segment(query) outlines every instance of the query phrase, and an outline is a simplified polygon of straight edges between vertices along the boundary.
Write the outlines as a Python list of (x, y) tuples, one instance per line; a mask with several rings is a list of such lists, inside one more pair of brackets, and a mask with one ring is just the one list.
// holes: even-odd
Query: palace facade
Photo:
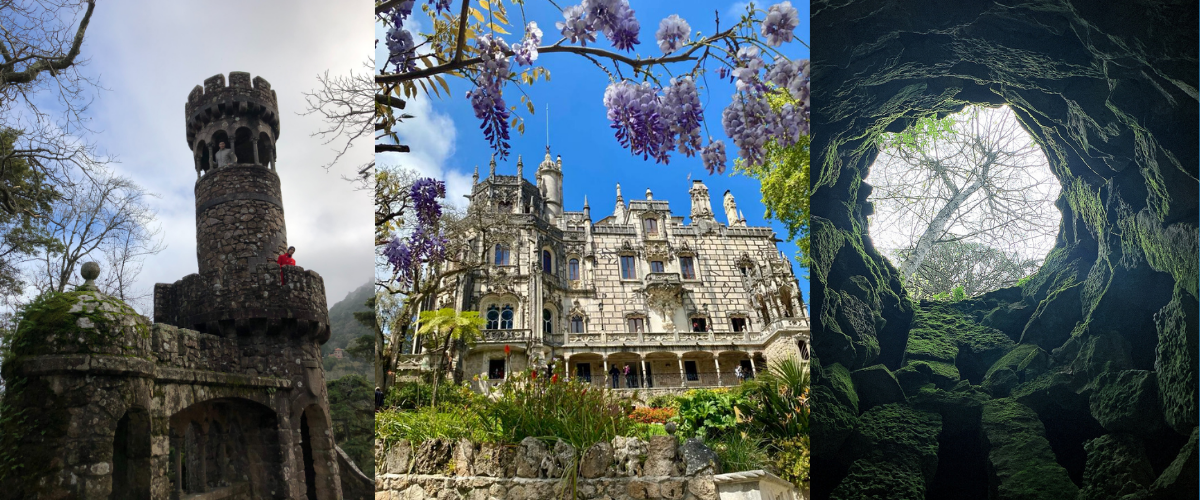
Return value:
[(791, 356), (808, 358), (809, 324), (791, 262), (777, 248), (777, 237), (770, 227), (748, 227), (730, 192), (723, 193), (724, 223), (716, 220), (707, 188), (701, 180), (691, 181), (690, 220), (673, 214), (668, 201), (655, 199), (648, 189), (644, 199), (625, 200), (618, 184), (613, 212), (594, 215), (586, 199), (580, 212), (563, 211), (561, 156), (553, 161), (548, 150), (533, 183), (524, 178), (524, 163), (518, 158), (516, 175), (497, 175), (494, 160), (489, 175), (481, 180), (475, 172), (470, 207), (504, 215), (501, 237), (471, 239), (472, 250), (485, 257), (486, 264), (459, 280), (452, 295), (439, 298), (442, 305), (479, 312), (486, 322), (482, 340), (453, 360), (457, 375), (470, 379), (477, 376), (492, 385), (525, 368), (566, 368), (566, 376), (609, 387), (650, 389), (732, 385), (765, 369), (769, 361)]

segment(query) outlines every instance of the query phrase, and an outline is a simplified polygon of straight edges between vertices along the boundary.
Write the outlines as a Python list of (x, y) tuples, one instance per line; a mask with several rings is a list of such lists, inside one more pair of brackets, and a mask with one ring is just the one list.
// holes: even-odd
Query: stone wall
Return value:
[(569, 468), (577, 467), (576, 491), (582, 498), (622, 500), (629, 499), (677, 499), (718, 500), (713, 475), (720, 472), (715, 453), (693, 438), (680, 445), (673, 436), (655, 436), (648, 442), (635, 438), (616, 437), (612, 442), (597, 443), (577, 457), (575, 448), (560, 440), (551, 446), (534, 438), (527, 438), (518, 445), (476, 444), (469, 441), (429, 440), (415, 447), (406, 441), (400, 441), (385, 449), (382, 443), (377, 443), (376, 462), (380, 467), (375, 486), (377, 499), (455, 499), (478, 498), (540, 499), (559, 498), (572, 483), (563, 479)]
[(278, 138), (279, 124), (277, 97), (267, 81), (259, 76), (251, 80), (249, 72), (231, 72), (228, 88), (224, 74), (218, 74), (205, 80), (203, 88), (197, 84), (189, 94), (185, 109), (188, 139), (189, 146), (194, 144), (199, 131), (214, 120), (227, 115), (245, 114), (255, 116), (274, 130), (274, 136)]
[(196, 234), (198, 267), (200, 274), (219, 269), (228, 272), (238, 268), (246, 268), (265, 263), (274, 263), (277, 257), (286, 251), (286, 229), (279, 177), (266, 166), (238, 164), (213, 170), (196, 181)]
[(298, 266), (285, 266), (282, 271), (282, 284), (280, 267), (275, 264), (263, 264), (254, 267), (251, 272), (228, 274), (212, 271), (202, 274), (192, 274), (173, 284), (155, 284), (155, 321), (180, 327), (228, 337), (240, 335), (280, 335), (314, 339), (321, 344), (329, 338), (328, 312), (323, 281), (319, 275)]

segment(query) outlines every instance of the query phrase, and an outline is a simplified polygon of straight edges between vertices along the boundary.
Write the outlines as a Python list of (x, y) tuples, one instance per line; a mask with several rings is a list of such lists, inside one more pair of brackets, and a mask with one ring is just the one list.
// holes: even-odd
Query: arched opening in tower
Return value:
[(222, 491), (231, 494), (239, 491), (257, 498), (275, 498), (282, 487), (284, 462), (279, 437), (278, 421), (273, 411), (258, 403), (242, 399), (222, 398), (196, 403), (170, 416), (170, 461), (168, 473), (172, 491), (180, 495), (186, 495)]
[(210, 161), (208, 147), (207, 143), (203, 140), (198, 140), (195, 147), (195, 153), (198, 159), (198, 166), (201, 171), (206, 171), (210, 170)]
[(112, 492), (109, 498), (115, 500), (149, 500), (151, 483), (151, 433), (149, 413), (145, 409), (134, 407), (128, 410), (118, 421), (113, 443)]
[[(893, 498), (1096, 498), (1117, 490), (1159, 499), (1193, 495), (1198, 472), (1169, 467), (1196, 454), (1198, 345), (1198, 197), (1200, 176), (1194, 124), (1198, 122), (1197, 5), (1149, 0), (1099, 10), (1082, 1), (1004, 4), (971, 1), (912, 6), (877, 0), (852, 0), (814, 12), (811, 36), (823, 42), (813, 48), (813, 131), (812, 252), (813, 356), (812, 457), (813, 499), (862, 497), (885, 491)], [(866, 178), (879, 153), (876, 142), (887, 133), (903, 133), (926, 116), (947, 116), (969, 106), (1008, 107), (1043, 150), (1061, 191), (1055, 204), (1063, 219), (1041, 267), (1017, 284), (954, 302), (912, 302), (901, 271), (885, 258), (870, 226), (872, 189)]]
[[(214, 155), (219, 152), (221, 143), (224, 143), (226, 149), (232, 149), (233, 145), (228, 136), (227, 132), (223, 130), (217, 130), (212, 135), (210, 144)], [(217, 160), (213, 157), (213, 164)]]
[(870, 186), (868, 231), (875, 247), (898, 268), (910, 298), (956, 300), (1012, 286), (1037, 271), (1054, 244), (1062, 218), (1054, 203), (1062, 190), (1043, 152), (1007, 106), (992, 108), (972, 105), (941, 119), (926, 116), (901, 133), (881, 134), (879, 152), (864, 181)]
[(260, 132), (257, 145), (258, 151), (258, 164), (266, 166), (272, 164), (273, 160), (273, 150), (271, 138), (266, 132)]
[(332, 435), (326, 415), (320, 406), (314, 404), (305, 408), (300, 417), (301, 453), (306, 490), (309, 499), (318, 500), (331, 500), (335, 497), (334, 484), (339, 478), (329, 466), (337, 461), (332, 448)]
[(235, 132), (233, 149), (237, 159), (237, 163), (242, 164), (255, 164), (254, 158), (255, 152), (253, 141), (253, 135), (250, 129), (246, 127), (239, 127)]

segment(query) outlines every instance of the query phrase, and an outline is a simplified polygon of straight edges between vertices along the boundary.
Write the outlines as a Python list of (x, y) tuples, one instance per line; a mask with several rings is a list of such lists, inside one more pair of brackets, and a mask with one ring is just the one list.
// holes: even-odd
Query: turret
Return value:
[(744, 219), (740, 218), (734, 197), (729, 190), (726, 190), (723, 197), (723, 207), (727, 221), (727, 225), (731, 227), (735, 226), (744, 225)]
[(563, 212), (561, 157), (559, 162), (552, 161), (548, 146), (544, 160), (539, 166), (537, 174), (540, 179), (540, 185), (545, 186), (544, 199), (546, 206), (547, 217), (551, 223), (556, 223), (561, 217)]
[(622, 196), (619, 182), (616, 186), (616, 204), (613, 215), (617, 223), (621, 223), (625, 222), (626, 216), (626, 207)]
[(693, 222), (703, 220), (713, 221), (714, 217), (711, 206), (708, 190), (701, 180), (694, 180), (691, 188), (689, 192), (691, 196), (691, 218)]

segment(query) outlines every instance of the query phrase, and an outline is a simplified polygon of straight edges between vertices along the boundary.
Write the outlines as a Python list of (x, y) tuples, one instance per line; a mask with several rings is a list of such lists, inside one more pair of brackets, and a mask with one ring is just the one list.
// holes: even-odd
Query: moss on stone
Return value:
[(1004, 369), (1012, 370), (1018, 377), (1019, 383), (1031, 379), (1045, 371), (1050, 361), (1049, 355), (1037, 345), (1029, 344), (1020, 344), (1006, 354), (989, 368), (984, 377), (985, 383), (997, 370)]
[(91, 291), (42, 294), (20, 311), (17, 329), (12, 339), (11, 348), (14, 356), (38, 355), (68, 353), (73, 354), (129, 354), (135, 352), (135, 347), (128, 342), (127, 335), (132, 334), (142, 339), (149, 339), (150, 330), (144, 319), (125, 303), (115, 298)]
[(1189, 434), (1198, 424), (1198, 377), (1199, 370), (1197, 329), (1198, 315), (1196, 299), (1185, 294), (1180, 287), (1176, 287), (1172, 301), (1155, 316), (1158, 339), (1155, 367), (1157, 373), (1158, 391), (1166, 423), (1179, 434)]
[(853, 384), (850, 373), (846, 368), (839, 363), (835, 363), (825, 368), (824, 374), (829, 378), (829, 384), (834, 396), (841, 402), (853, 410), (856, 415), (858, 412), (858, 397)]
[(847, 475), (832, 492), (830, 500), (859, 500), (863, 499), (882, 500), (924, 500), (926, 489), (919, 466), (916, 462), (895, 457), (886, 456), (881, 453), (874, 453), (870, 456), (861, 458), (853, 462)]
[(1082, 487), (1078, 498), (1101, 500), (1121, 500), (1148, 497), (1149, 489), (1155, 477), (1143, 443), (1132, 435), (1118, 433), (1105, 435), (1088, 441), (1084, 444), (1087, 457)]
[(1055, 456), (1045, 435), (1043, 424), (1033, 410), (1009, 398), (988, 401), (983, 404), (981, 421), (988, 458), (991, 488), (996, 494), (995, 498), (1002, 500), (1054, 500), (1075, 498), (1078, 488), (1070, 479), (1065, 469), (1055, 461)]
[(1093, 390), (1089, 398), (1089, 406), (1093, 417), (1109, 432), (1126, 432), (1143, 435), (1152, 435), (1165, 426), (1162, 409), (1158, 401), (1158, 386), (1155, 372), (1142, 370), (1128, 370), (1103, 373), (1092, 382)]
[(812, 390), (812, 398), (810, 422), (810, 440), (812, 448), (811, 455), (815, 457), (831, 457), (838, 454), (839, 450), (858, 423), (857, 411), (837, 399), (831, 389), (823, 385), (815, 385)]
[[(858, 459), (854, 463), (859, 467), (867, 469), (889, 468), (888, 463), (905, 462), (916, 464), (915, 472), (922, 492), (932, 480), (937, 469), (938, 435), (941, 429), (941, 417), (936, 414), (916, 410), (904, 404), (889, 404), (872, 408), (864, 413), (846, 445), (847, 454)], [(870, 480), (860, 478), (861, 488), (869, 488), (873, 481), (889, 481), (888, 477)]]

